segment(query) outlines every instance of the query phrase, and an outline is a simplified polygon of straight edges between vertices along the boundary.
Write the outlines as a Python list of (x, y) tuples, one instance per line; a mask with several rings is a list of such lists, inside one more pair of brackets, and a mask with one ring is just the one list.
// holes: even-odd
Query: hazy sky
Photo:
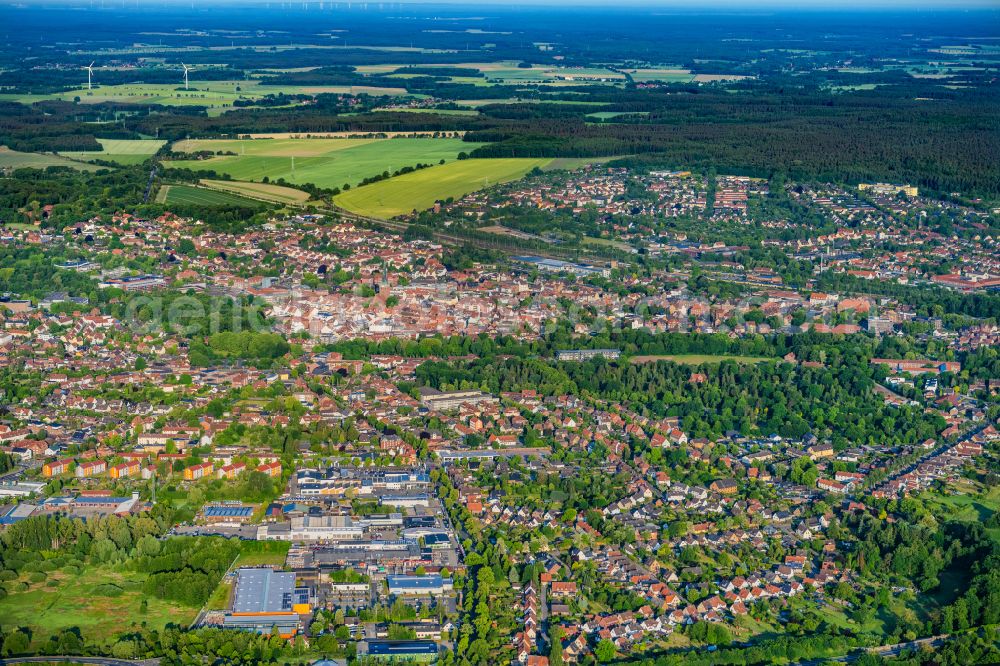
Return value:
[[(471, 10), (484, 6), (503, 6), (507, 7), (547, 5), (558, 6), (605, 6), (617, 8), (636, 6), (691, 10), (719, 8), (751, 10), (772, 8), (791, 9), (901, 9), (940, 10), (973, 8), (1000, 9), (1000, 0), (429, 0), (324, 0), (325, 4), (350, 3), (354, 5), (430, 4), (464, 5)], [(196, 6), (223, 5), (248, 7), (269, 3), (273, 6), (282, 4), (282, 0), (194, 0)], [(0, 0), (0, 6), (51, 5), (82, 4), (89, 0)], [(138, 0), (141, 5), (166, 5), (177, 4), (190, 5), (192, 0)], [(284, 0), (292, 4), (300, 5), (304, 1), (313, 5), (321, 0)], [(118, 0), (104, 0), (110, 5)], [(126, 0), (131, 5), (137, 0)]]

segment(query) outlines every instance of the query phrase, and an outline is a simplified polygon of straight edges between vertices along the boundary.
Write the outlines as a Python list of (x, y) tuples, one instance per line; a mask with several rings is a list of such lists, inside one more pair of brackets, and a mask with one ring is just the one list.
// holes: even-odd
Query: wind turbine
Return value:
[(94, 61), (91, 64), (85, 67), (88, 73), (88, 90), (92, 90), (92, 74)]
[(185, 90), (188, 90), (188, 75), (189, 71), (194, 68), (181, 63), (183, 68), (184, 74), (184, 80)]

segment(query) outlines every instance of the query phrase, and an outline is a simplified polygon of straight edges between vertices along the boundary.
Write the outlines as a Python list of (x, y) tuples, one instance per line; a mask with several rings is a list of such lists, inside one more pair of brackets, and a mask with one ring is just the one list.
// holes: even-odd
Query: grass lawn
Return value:
[(202, 180), (201, 184), (209, 188), (245, 196), (249, 198), (258, 199), (284, 204), (301, 204), (307, 201), (310, 195), (306, 192), (292, 188), (271, 184), (234, 181)]
[(287, 557), (290, 546), (290, 542), (273, 542), (269, 541), (259, 542), (244, 542), (240, 544), (241, 550), (233, 568), (252, 566), (272, 565), (283, 566)]
[(215, 590), (207, 602), (205, 608), (208, 610), (227, 610), (229, 607), (233, 584), (231, 581), (223, 580)]
[(632, 363), (645, 363), (665, 360), (680, 364), (693, 365), (697, 365), (707, 363), (720, 363), (724, 361), (733, 361), (739, 363), (759, 363), (776, 360), (772, 358), (731, 355), (713, 355), (682, 354), (678, 355), (644, 355), (634, 356), (630, 359)]
[(497, 159), (468, 159), (417, 171), (342, 193), (334, 200), (338, 205), (352, 212), (380, 217), (392, 217), (432, 207), (436, 201), (451, 197), (456, 198), (487, 186), (519, 179), (535, 167), (541, 167), (548, 163), (549, 159), (515, 158)]
[(604, 246), (628, 252), (634, 249), (629, 245), (621, 241), (616, 241), (611, 239), (588, 237), (583, 237), (582, 242), (585, 245)]
[(346, 183), (353, 185), (368, 177), (420, 163), (431, 164), (454, 160), (460, 152), (468, 152), (483, 144), (466, 142), (455, 138), (436, 138), (348, 139), (334, 138), (231, 141), (203, 141), (181, 142), (174, 149), (232, 151), (238, 155), (218, 156), (205, 160), (173, 161), (166, 164), (175, 168), (209, 169), (241, 181), (261, 181), (265, 177), (272, 181), (282, 178), (289, 183), (311, 183), (323, 187), (341, 187)]
[(36, 153), (28, 153), (11, 150), (5, 146), (0, 146), (0, 168), (31, 168), (42, 169), (52, 166), (64, 166), (83, 171), (94, 171), (104, 167), (83, 162), (75, 161), (59, 155)]
[[(189, 204), (203, 206), (241, 206), (255, 208), (261, 208), (261, 203), (232, 193), (185, 185), (164, 185), (158, 195), (156, 200), (168, 204)], [(165, 195), (162, 190), (166, 190)]]
[(848, 617), (844, 609), (834, 604), (827, 604), (821, 607), (809, 602), (808, 606), (813, 608), (817, 615), (825, 621), (834, 626), (853, 631), (862, 631), (876, 633), (884, 631), (884, 624), (883, 619), (876, 614), (873, 618), (863, 625), (858, 624)]
[(98, 152), (92, 151), (79, 151), (63, 152), (59, 154), (74, 159), (86, 161), (97, 159), (109, 161), (124, 165), (140, 164), (158, 151), (166, 142), (162, 140), (132, 140), (110, 139), (97, 139), (104, 149)]
[(734, 629), (736, 634), (743, 640), (764, 635), (776, 633), (776, 627), (769, 623), (759, 621), (748, 615), (743, 615), (736, 618)]
[[(188, 625), (195, 617), (197, 609), (147, 596), (140, 590), (146, 575), (132, 571), (117, 571), (109, 566), (86, 566), (78, 575), (59, 571), (47, 574), (47, 581), (58, 581), (57, 587), (47, 587), (45, 582), (32, 584), (28, 590), (21, 592), (13, 591), (16, 582), (5, 583), (10, 595), (0, 601), (0, 626), (7, 630), (20, 626), (31, 627), (36, 640), (43, 641), (54, 633), (67, 628), (78, 627), (86, 639), (107, 639), (130, 629), (137, 629), (144, 621), (148, 627), (160, 629), (169, 624)], [(119, 596), (102, 596), (99, 587), (112, 584), (123, 590)], [(140, 612), (140, 605), (145, 598), (148, 607), (144, 614)]]

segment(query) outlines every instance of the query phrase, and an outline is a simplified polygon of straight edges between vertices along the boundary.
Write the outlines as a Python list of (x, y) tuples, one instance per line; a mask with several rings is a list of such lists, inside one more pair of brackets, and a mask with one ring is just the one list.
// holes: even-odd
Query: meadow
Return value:
[(543, 158), (505, 158), (501, 159), (474, 159), (458, 161), (406, 174), (342, 193), (335, 198), (335, 203), (351, 212), (385, 218), (397, 216), (432, 207), (436, 201), (460, 197), (473, 191), (489, 186), (518, 179), (536, 167), (544, 167), (550, 160)]
[(715, 355), (682, 354), (678, 355), (644, 355), (634, 356), (630, 359), (632, 363), (638, 364), (661, 361), (668, 361), (685, 365), (697, 365), (709, 363), (720, 363), (726, 361), (731, 361), (744, 364), (753, 364), (776, 360), (771, 358), (733, 355)]
[[(947, 488), (945, 492), (922, 492), (918, 497), (931, 512), (942, 519), (979, 523), (985, 523), (994, 515), (1000, 512), (1000, 487), (989, 487), (968, 483), (954, 483)], [(993, 527), (986, 530), (995, 540), (1000, 541), (1000, 528)]]
[(63, 152), (59, 155), (73, 159), (87, 161), (98, 159), (125, 165), (140, 164), (158, 151), (166, 142), (162, 140), (149, 139), (145, 140), (100, 139), (96, 139), (102, 146), (103, 150), (98, 152), (92, 151), (81, 151)]
[(203, 160), (176, 160), (165, 163), (171, 167), (214, 171), (240, 181), (262, 181), (265, 177), (272, 181), (283, 179), (288, 183), (312, 183), (321, 187), (343, 187), (344, 183), (353, 185), (366, 178), (419, 163), (432, 164), (455, 159), (460, 152), (469, 152), (483, 144), (465, 142), (458, 138), (325, 139), (297, 139), (230, 141), (205, 141), (183, 142), (175, 145), (175, 150), (206, 150), (234, 152), (239, 154), (218, 156)]
[(51, 635), (63, 629), (78, 627), (87, 639), (108, 639), (145, 623), (149, 628), (160, 629), (169, 624), (189, 625), (198, 610), (142, 593), (145, 574), (107, 565), (85, 565), (77, 572), (65, 568), (47, 573), (43, 582), (31, 582), (32, 573), (23, 573), (18, 580), (4, 584), (10, 593), (0, 601), (0, 623), (5, 630), (17, 627), (30, 627), (38, 640), (44, 641)]

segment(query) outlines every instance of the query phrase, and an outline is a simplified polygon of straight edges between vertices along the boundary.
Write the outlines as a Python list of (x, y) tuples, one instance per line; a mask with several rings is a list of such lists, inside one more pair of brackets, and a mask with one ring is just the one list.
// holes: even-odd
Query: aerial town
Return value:
[[(38, 298), (5, 297), (1, 341), (8, 407), (0, 431), (7, 467), (1, 487), (0, 523), (10, 526), (41, 516), (134, 519), (171, 508), (170, 535), (225, 538), (242, 544), (234, 562), (191, 620), (192, 626), (270, 634), (342, 655), (435, 660), (442, 649), (470, 650), (479, 617), (495, 614), (496, 651), (515, 663), (540, 664), (558, 650), (567, 664), (601, 653), (637, 653), (698, 640), (751, 636), (757, 625), (848, 612), (865, 581), (846, 526), (925, 494), (974, 492), (969, 471), (996, 455), (998, 377), (993, 374), (1000, 335), (996, 322), (937, 314), (882, 294), (821, 292), (810, 285), (831, 273), (861, 276), (869, 265), (899, 281), (934, 282), (957, 293), (989, 289), (1000, 277), (989, 243), (908, 229), (896, 216), (936, 207), (929, 199), (889, 212), (863, 192), (802, 190), (838, 229), (819, 238), (769, 245), (789, 255), (824, 252), (802, 289), (783, 284), (780, 270), (746, 269), (742, 248), (690, 241), (681, 233), (616, 223), (634, 204), (621, 199), (635, 176), (620, 169), (583, 168), (552, 184), (507, 186), (455, 202), (443, 212), (457, 218), (507, 206), (572, 206), (576, 216), (593, 206), (613, 237), (649, 259), (639, 272), (625, 259), (570, 262), (522, 254), (505, 261), (463, 260), (454, 247), (314, 215), (277, 216), (258, 229), (235, 235), (204, 229), (201, 221), (167, 213), (151, 220), (123, 212), (54, 229), (7, 229), (0, 240), (10, 250), (33, 248), (70, 281)], [(822, 379), (854, 348), (865, 349), (865, 404), (841, 407), (873, 422), (896, 421), (896, 432), (838, 424), (832, 404), (824, 425), (756, 417), (742, 399), (720, 418), (701, 419), (668, 395), (720, 389), (741, 364)], [(652, 409), (643, 399), (610, 400), (611, 393), (584, 389), (579, 369), (662, 367), (678, 382)], [(642, 180), (657, 203), (640, 214), (661, 225), (677, 211), (705, 211), (704, 185), (688, 174)], [(708, 214), (741, 224), (740, 195), (766, 198), (766, 185), (721, 176), (716, 205)], [(733, 355), (641, 354), (671, 334), (669, 345), (741, 352)], [(971, 257), (979, 259), (955, 266), (951, 281), (919, 269), (932, 258)], [(739, 275), (741, 290), (721, 293), (692, 278)], [(809, 336), (809, 343), (776, 351), (761, 336)], [(492, 559), (501, 562), (507, 581), (469, 572)], [(505, 380), (481, 360), (524, 367)], [(496, 597), (489, 611), (469, 607), (484, 588)], [(533, 380), (539, 363), (557, 374)]]
[(959, 666), (1000, 663), (1000, 81), (997, 8), (928, 8), (926, 12), (837, 10), (642, 7), (388, 3), (113, 3), (30, 0), (0, 5), (4, 59), (0, 67), (0, 662), (121, 666), (366, 666), (419, 663), (446, 666), (704, 666), (757, 665)]

